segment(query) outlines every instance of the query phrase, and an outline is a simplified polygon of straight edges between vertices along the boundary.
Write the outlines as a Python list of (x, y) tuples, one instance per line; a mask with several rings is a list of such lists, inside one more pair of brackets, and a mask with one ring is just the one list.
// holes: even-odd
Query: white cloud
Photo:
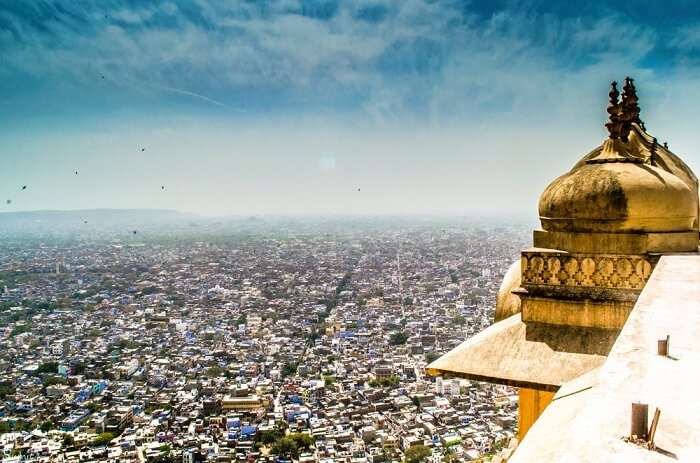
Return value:
[[(236, 106), (242, 101), (264, 102), (264, 108), (274, 112), (276, 104), (316, 110), (358, 111), (380, 123), (413, 118), (443, 123), (456, 119), (475, 119), (536, 111), (550, 118), (573, 111), (571, 101), (583, 101), (584, 108), (598, 106), (597, 100), (587, 104), (611, 78), (621, 79), (625, 74), (650, 75), (638, 64), (659, 40), (655, 30), (618, 15), (563, 18), (507, 9), (487, 17), (477, 17), (450, 0), (343, 0), (330, 18), (320, 19), (299, 14), (306, 1), (288, 0), (265, 2), (197, 0), (189, 9), (170, 1), (136, 8), (119, 5), (105, 19), (71, 4), (74, 13), (49, 15), (37, 26), (37, 20), (3, 12), (0, 18), (11, 22), (14, 33), (0, 33), (0, 75), (7, 78), (24, 73), (41, 79), (74, 82), (90, 87), (102, 75), (117, 88), (143, 93), (147, 88), (167, 89), (205, 104)], [(366, 7), (381, 7), (387, 12), (377, 21), (369, 21), (357, 16)], [(690, 46), (698, 32), (690, 27), (680, 33), (677, 46)]]

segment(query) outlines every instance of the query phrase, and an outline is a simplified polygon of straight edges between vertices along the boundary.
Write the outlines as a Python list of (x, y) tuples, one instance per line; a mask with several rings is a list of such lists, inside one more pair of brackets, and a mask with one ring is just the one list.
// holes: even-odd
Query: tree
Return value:
[(40, 427), (40, 430), (44, 432), (47, 432), (55, 428), (55, 427), (54, 423), (48, 420), (42, 423)]
[(278, 430), (266, 430), (261, 432), (260, 432), (255, 435), (255, 441), (263, 444), (267, 446), (274, 444), (277, 440), (283, 438), (284, 434)]
[(31, 331), (31, 330), (30, 326), (26, 324), (21, 324), (23, 325), (15, 325), (10, 334), (11, 337), (13, 337), (20, 334)]
[(0, 399), (4, 400), (8, 395), (11, 395), (15, 393), (15, 388), (14, 386), (11, 382), (7, 381), (3, 381), (5, 382), (0, 382)]
[(283, 437), (275, 442), (271, 450), (272, 453), (278, 455), (296, 459), (299, 455), (299, 451), (297, 443), (290, 437)]
[(407, 449), (404, 454), (406, 463), (418, 463), (426, 459), (431, 454), (431, 450), (427, 447), (423, 445), (415, 445)]
[(313, 437), (307, 434), (303, 433), (293, 433), (288, 436), (295, 441), (297, 445), (300, 450), (308, 450), (314, 445), (314, 441)]
[(392, 345), (402, 345), (406, 343), (408, 339), (408, 335), (406, 333), (402, 332), (398, 331), (400, 332), (395, 332), (390, 335), (389, 343)]
[(65, 384), (67, 383), (66, 379), (60, 376), (46, 376), (42, 382), (45, 387), (58, 384)]
[(74, 439), (72, 435), (70, 434), (65, 434), (63, 438), (63, 447), (66, 448), (74, 446)]
[(371, 379), (368, 383), (371, 387), (394, 387), (398, 386), (400, 382), (400, 378), (395, 375), (390, 375), (392, 376)]
[(209, 368), (208, 367), (206, 374), (209, 377), (217, 377), (221, 376), (224, 372), (224, 371), (221, 367), (217, 366), (213, 366)]
[(289, 363), (288, 363), (283, 366), (282, 373), (283, 377), (286, 377), (291, 376), (295, 374), (297, 369), (297, 365)]
[(100, 446), (109, 444), (110, 441), (114, 439), (115, 435), (110, 432), (106, 432), (99, 434), (92, 443), (93, 446)]
[(440, 354), (439, 354), (435, 352), (429, 352), (425, 354), (425, 358), (427, 363), (431, 363), (440, 357)]
[(272, 447), (271, 452), (274, 454), (291, 458), (296, 459), (298, 458), (301, 451), (310, 449), (314, 444), (314, 439), (310, 435), (302, 433), (292, 433), (287, 436), (283, 436), (276, 441)]
[(94, 402), (90, 402), (84, 407), (87, 409), (92, 413), (94, 413), (100, 410), (101, 410), (101, 406), (98, 404)]
[(19, 432), (24, 431), (28, 431), (33, 428), (29, 422), (25, 420), (17, 420), (14, 424), (14, 431)]

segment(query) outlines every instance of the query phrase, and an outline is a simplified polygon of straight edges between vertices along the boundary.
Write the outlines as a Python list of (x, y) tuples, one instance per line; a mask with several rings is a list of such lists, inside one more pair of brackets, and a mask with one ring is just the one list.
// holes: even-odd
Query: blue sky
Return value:
[[(449, 0), (87, 1), (0, 0), (0, 194), (14, 200), (5, 210), (107, 207), (167, 207), (210, 214), (253, 213), (535, 213), (537, 196), (550, 181), (603, 139), (608, 82), (635, 76), (646, 126), (697, 170), (700, 166), (700, 144), (696, 135), (700, 57), (700, 9), (695, 2), (586, 2), (585, 8), (572, 2), (510, 1), (465, 2)], [(31, 187), (20, 195), (16, 189), (25, 183)]]

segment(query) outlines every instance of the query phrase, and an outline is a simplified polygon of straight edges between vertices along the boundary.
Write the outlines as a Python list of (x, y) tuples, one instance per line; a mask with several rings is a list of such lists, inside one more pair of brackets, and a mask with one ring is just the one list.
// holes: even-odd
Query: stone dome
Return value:
[(512, 292), (521, 287), (521, 259), (517, 259), (510, 267), (506, 273), (498, 292), (495, 313), (495, 322), (503, 320), (521, 311), (521, 304), (520, 297)]
[(539, 202), (539, 214), (543, 229), (547, 231), (588, 232), (672, 232), (693, 230), (697, 217), (697, 195), (683, 180), (661, 168), (644, 163), (617, 160), (610, 162), (588, 162), (557, 178), (544, 190)]
[(611, 82), (610, 101), (607, 111), (610, 117), (606, 125), (610, 137), (579, 161), (572, 170), (556, 179), (546, 188), (540, 198), (539, 211), (542, 228), (547, 232), (620, 233), (660, 233), (697, 231), (700, 212), (698, 196), (698, 179), (687, 166), (664, 146), (659, 146), (656, 139), (648, 134), (639, 116), (639, 106), (633, 79), (626, 78), (621, 102), (616, 82)]
[[(692, 228), (696, 231), (699, 227), (700, 212), (699, 185), (698, 179), (688, 165), (684, 163), (682, 159), (672, 152), (665, 143), (662, 145), (657, 144), (655, 138), (649, 134), (639, 124), (633, 124), (630, 128), (629, 140), (631, 145), (639, 152), (645, 153), (642, 157), (647, 157), (654, 166), (662, 169), (672, 174), (682, 180), (690, 188), (693, 193), (693, 198), (696, 205), (696, 217)], [(572, 169), (576, 169), (585, 165), (590, 161), (601, 156), (605, 144), (601, 144), (581, 159)]]

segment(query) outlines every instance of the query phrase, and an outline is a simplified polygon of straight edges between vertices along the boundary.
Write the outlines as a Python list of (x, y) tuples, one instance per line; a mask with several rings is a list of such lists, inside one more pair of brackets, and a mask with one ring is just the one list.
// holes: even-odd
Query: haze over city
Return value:
[(585, 6), (563, 2), (495, 2), (351, 0), (224, 2), (202, 1), (110, 2), (7, 1), (0, 4), (0, 186), (3, 211), (109, 208), (164, 208), (210, 215), (289, 214), (472, 214), (536, 216), (536, 200), (543, 187), (606, 136), (603, 120), (609, 81), (635, 76), (647, 128), (698, 171), (700, 156), (694, 120), (700, 101), (698, 75), (700, 40), (696, 2), (653, 3), (641, 7), (638, 2), (589, 2)]

